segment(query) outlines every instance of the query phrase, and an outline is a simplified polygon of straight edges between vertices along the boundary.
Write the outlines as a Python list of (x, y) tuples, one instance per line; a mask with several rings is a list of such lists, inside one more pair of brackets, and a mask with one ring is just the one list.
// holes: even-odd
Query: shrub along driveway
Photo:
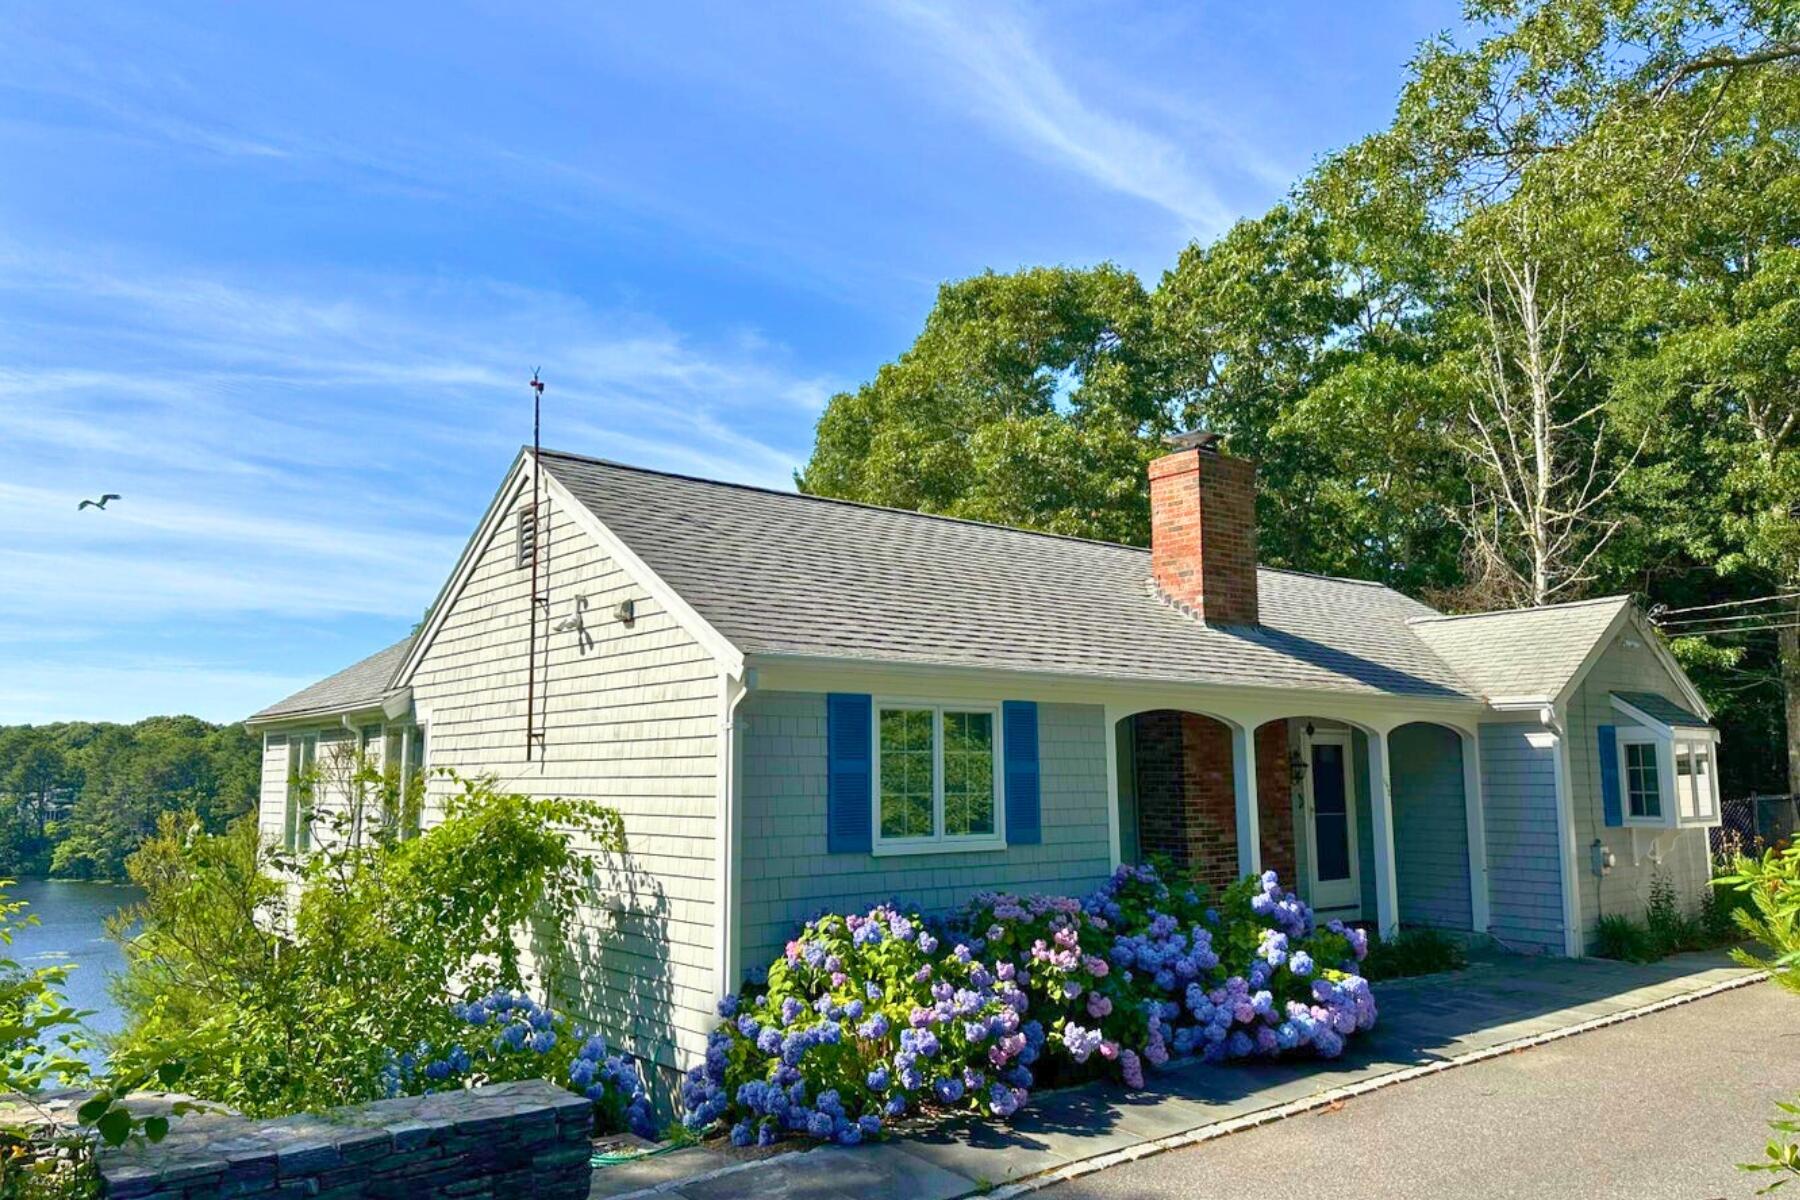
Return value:
[[(1337, 1062), (1252, 1063), (1233, 1066), (1191, 1065), (1152, 1077), (1148, 1091), (1129, 1093), (1109, 1083), (1039, 1094), (1011, 1124), (960, 1120), (917, 1135), (848, 1150), (828, 1148), (746, 1164), (698, 1148), (638, 1166), (597, 1171), (594, 1196), (621, 1196), (653, 1184), (666, 1196), (697, 1200), (752, 1194), (825, 1200), (943, 1200), (1015, 1184), (1023, 1190), (1325, 1105), (1333, 1098), (1409, 1079), (1401, 1093), (1423, 1086), (1419, 1080), (1474, 1055), (1491, 1054), (1743, 983), (1752, 977), (1720, 955), (1684, 955), (1649, 967), (1607, 962), (1507, 958), (1479, 963), (1455, 976), (1378, 985), (1381, 1023)], [(1109, 1195), (1195, 1195), (1181, 1166), (1211, 1159), (1220, 1145), (1087, 1176), (1096, 1188), (1115, 1175), (1136, 1180), (1137, 1191), (1094, 1192)], [(1611, 1085), (1580, 1122), (1566, 1122), (1559, 1137), (1575, 1141), (1583, 1128), (1603, 1129), (1633, 1120), (1628, 1104), (1640, 1085), (1621, 1086), (1620, 1079), (1654, 1080), (1655, 1054), (1628, 1063), (1610, 1062)], [(1507, 1135), (1470, 1099), (1461, 1114), (1466, 1138), (1480, 1142), (1502, 1140)], [(1308, 1189), (1268, 1192), (1296, 1196), (1325, 1185), (1340, 1193), (1349, 1176), (1332, 1166), (1312, 1175)], [(1719, 1041), (1766, 1037), (1765, 1027), (1732, 1030)], [(1258, 1138), (1281, 1139), (1303, 1122), (1257, 1132)], [(1759, 1149), (1761, 1129), (1754, 1114), (1746, 1138)], [(1264, 1153), (1278, 1159), (1285, 1152), (1278, 1141)], [(1711, 999), (1692, 1011), (1703, 1015), (1719, 1003)], [(1452, 1145), (1446, 1151), (1453, 1162), (1466, 1148)], [(1790, 1086), (1800, 1077), (1785, 1061)]]
[(1772, 1177), (1742, 1173), (1734, 1164), (1761, 1159), (1775, 1102), (1800, 1092), (1800, 997), (1764, 983), (1418, 1080), (1218, 1141), (1097, 1172), (1041, 1192), (1045, 1200), (1117, 1200), (1158, 1197), (1229, 1196), (1237, 1200), (1272, 1200), (1321, 1194), (1427, 1200), (1569, 1197), (1699, 1198), (1750, 1195)]

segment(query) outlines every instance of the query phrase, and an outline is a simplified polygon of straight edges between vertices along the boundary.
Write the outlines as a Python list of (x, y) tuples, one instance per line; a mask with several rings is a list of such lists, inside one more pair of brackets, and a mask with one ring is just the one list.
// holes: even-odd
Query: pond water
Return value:
[[(11, 895), (30, 904), (24, 916), (35, 916), (40, 924), (17, 930), (11, 949), (2, 951), (28, 969), (65, 963), (73, 966), (65, 990), (69, 1002), (78, 1010), (93, 1010), (86, 1020), (90, 1030), (102, 1033), (117, 1031), (122, 1019), (108, 992), (108, 979), (124, 966), (120, 949), (105, 935), (104, 922), (121, 908), (141, 898), (141, 890), (127, 886), (76, 881), (28, 880), (14, 884)], [(91, 1056), (97, 1063), (102, 1055), (97, 1051)]]

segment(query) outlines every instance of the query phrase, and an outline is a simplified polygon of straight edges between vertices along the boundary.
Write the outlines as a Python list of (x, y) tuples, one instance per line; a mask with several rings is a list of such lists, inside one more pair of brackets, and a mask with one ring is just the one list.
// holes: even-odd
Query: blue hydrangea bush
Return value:
[(1019, 962), (1034, 1015), (1047, 1029), (1052, 1063), (1074, 1076), (1096, 1060), (1114, 1065), (1128, 1086), (1142, 1087), (1144, 1065), (1159, 1066), (1175, 1055), (1196, 1055), (1210, 1061), (1305, 1052), (1328, 1058), (1342, 1054), (1346, 1038), (1375, 1024), (1376, 1009), (1369, 985), (1355, 971), (1367, 949), (1366, 934), (1335, 921), (1319, 927), (1309, 907), (1281, 887), (1274, 871), (1240, 881), (1209, 906), (1192, 890), (1172, 891), (1150, 867), (1122, 867), (1086, 900), (987, 894), (972, 901), (967, 920), (991, 953)]
[(1032, 1082), (1030, 1068), (1045, 1043), (1042, 1025), (1024, 1018), (1030, 1002), (1018, 981), (1016, 964), (983, 962), (967, 945), (946, 946), (918, 914), (880, 905), (864, 914), (826, 916), (809, 923), (769, 970), (766, 989), (753, 999), (726, 998), (720, 1009), (726, 1020), (712, 1035), (704, 1063), (690, 1070), (680, 1089), (686, 1124), (696, 1132), (724, 1122), (735, 1144), (767, 1144), (788, 1133), (853, 1145), (922, 1106), (965, 1109), (1007, 1117), (1024, 1102)]
[(1129, 1086), (1142, 1087), (1144, 1070), (1182, 1054), (1213, 1061), (1297, 1053), (1336, 1057), (1350, 1035), (1373, 1026), (1377, 1011), (1367, 983), (1354, 970), (1368, 948), (1365, 934), (1336, 922), (1317, 926), (1311, 910), (1269, 873), (1239, 882), (1209, 907), (1191, 890), (1172, 891), (1151, 868), (1122, 868), (1087, 899), (984, 893), (943, 928), (893, 904), (850, 916), (827, 915), (810, 922), (770, 969), (760, 994), (726, 997), (703, 1064), (687, 1072), (680, 1097), (689, 1129), (727, 1128), (735, 1144), (767, 1144), (789, 1134), (853, 1145), (919, 1109), (970, 1111), (1006, 1118), (1027, 1102), (1032, 1086), (1114, 1072)]
[(650, 1139), (657, 1133), (652, 1106), (634, 1061), (609, 1051), (605, 1038), (578, 1030), (566, 1016), (522, 993), (498, 990), (484, 997), (447, 1006), (452, 1032), (437, 1044), (423, 1043), (409, 1052), (389, 1055), (383, 1074), (389, 1096), (454, 1090), (481, 1084), (540, 1078), (558, 1083), (594, 1102), (598, 1129), (605, 1131), (628, 1130)]

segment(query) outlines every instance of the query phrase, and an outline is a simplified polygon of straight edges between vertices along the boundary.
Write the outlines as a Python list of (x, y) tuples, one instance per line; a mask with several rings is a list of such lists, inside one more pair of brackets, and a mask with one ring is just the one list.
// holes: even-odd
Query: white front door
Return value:
[(1317, 732), (1310, 739), (1305, 790), (1306, 798), (1310, 901), (1313, 908), (1328, 916), (1359, 918), (1361, 898), (1357, 848), (1356, 795), (1353, 783), (1349, 734), (1342, 732)]

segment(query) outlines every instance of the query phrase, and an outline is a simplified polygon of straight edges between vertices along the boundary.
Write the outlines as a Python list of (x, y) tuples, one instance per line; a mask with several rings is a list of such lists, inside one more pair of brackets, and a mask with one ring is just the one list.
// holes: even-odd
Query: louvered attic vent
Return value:
[(537, 515), (534, 509), (527, 507), (520, 509), (517, 515), (516, 542), (517, 551), (516, 566), (521, 569), (530, 567), (535, 557), (538, 536)]

